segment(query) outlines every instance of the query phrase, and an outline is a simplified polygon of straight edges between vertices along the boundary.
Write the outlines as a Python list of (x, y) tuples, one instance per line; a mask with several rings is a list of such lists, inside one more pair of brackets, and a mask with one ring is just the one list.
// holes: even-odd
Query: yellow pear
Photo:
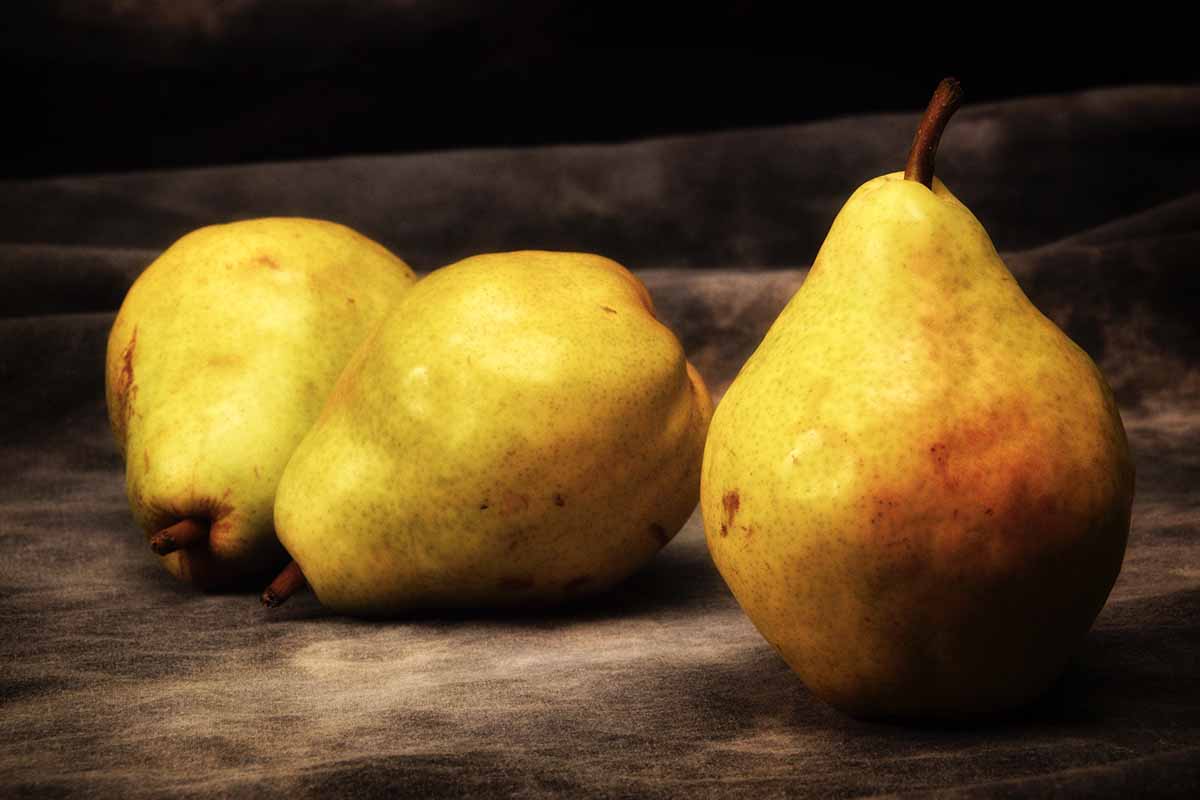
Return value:
[(753, 623), (817, 696), (854, 715), (866, 717), (955, 717), (1010, 709), (1040, 694), (1060, 674), (1102, 607), (1123, 563), (1134, 488), (1134, 469), (1114, 398), (1093, 361), (1030, 303), (1000, 259), (982, 225), (932, 173), (936, 143), (960, 96), (956, 81), (942, 83), (915, 138), (907, 172), (880, 176), (859, 187), (838, 214), (808, 276), (723, 397), (713, 418), (702, 473), (701, 505), (710, 553), (732, 592)]
[(126, 463), (127, 492), (133, 513), (168, 572), (204, 588), (218, 588), (280, 565), (287, 560), (273, 533), (272, 516), (275, 488), (291, 453), (318, 415), (323, 402), (351, 354), (416, 278), (407, 265), (380, 245), (339, 224), (302, 218), (268, 218), (205, 227), (179, 239), (140, 275), (127, 294), (109, 335), (106, 365), (106, 394), (111, 425)]
[(647, 562), (681, 527), (697, 504), (700, 464), (712, 401), (673, 333), (656, 319), (646, 287), (624, 267), (598, 255), (553, 252), (511, 252), (477, 256), (437, 270), (411, 289), (346, 367), (318, 421), (292, 456), (279, 486), (274, 513), (279, 536), (294, 561), (264, 593), (264, 603), (276, 605), (307, 580), (323, 604), (343, 613), (382, 617), (424, 607), (503, 607), (552, 603), (608, 589)]

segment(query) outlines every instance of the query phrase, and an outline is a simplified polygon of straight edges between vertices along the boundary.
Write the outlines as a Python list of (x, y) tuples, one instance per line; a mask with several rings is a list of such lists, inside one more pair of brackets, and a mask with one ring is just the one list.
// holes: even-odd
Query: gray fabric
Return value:
[(898, 167), (916, 118), (910, 115), (845, 119), (803, 126), (607, 146), (451, 153), (0, 183), (0, 506), (0, 796), (481, 796), (844, 796), (895, 792), (962, 796), (1189, 795), (1200, 789), (1200, 436), (1196, 258), (1200, 237), (1200, 90), (1150, 87), (1036, 99), (965, 110), (947, 135), (938, 173), (985, 224), (1031, 298), (1099, 361), (1116, 390), (1137, 460), (1138, 488), (1130, 547), (1121, 578), (1082, 652), (1050, 695), (1020, 714), (985, 726), (921, 727), (858, 723), (815, 701), (740, 612), (708, 560), (697, 515), (650, 566), (607, 597), (551, 614), (433, 616), (386, 624), (333, 617), (307, 593), (268, 613), (251, 594), (202, 595), (176, 583), (157, 566), (130, 518), (103, 406), (103, 349), (114, 311), (135, 274), (175, 237), (200, 224), (266, 214), (301, 214), (334, 218), (378, 239), (423, 270), (473, 252), (529, 246), (596, 250), (637, 269), (718, 395), (797, 286), (840, 204), (861, 181)]

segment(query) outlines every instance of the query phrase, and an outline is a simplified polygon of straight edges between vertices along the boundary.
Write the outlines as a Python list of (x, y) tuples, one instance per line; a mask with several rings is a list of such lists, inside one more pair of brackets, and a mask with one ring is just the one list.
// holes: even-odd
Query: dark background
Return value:
[(145, 0), (52, 0), (10, 12), (0, 35), (8, 121), (3, 125), (0, 177), (29, 177), (451, 148), (624, 140), (656, 135), (793, 123), (855, 112), (911, 111), (922, 106), (939, 77), (951, 72), (963, 80), (971, 103), (1105, 86), (1195, 82), (1200, 69), (1185, 38), (1189, 27), (1146, 6), (1115, 20), (1099, 14), (1055, 20), (1048, 7), (988, 9), (896, 7), (883, 14), (860, 7), (802, 8), (762, 2), (666, 3), (591, 3), (549, 0), (503, 3), (462, 0), (395, 0), (264, 2), (260, 0), (149, 2)]

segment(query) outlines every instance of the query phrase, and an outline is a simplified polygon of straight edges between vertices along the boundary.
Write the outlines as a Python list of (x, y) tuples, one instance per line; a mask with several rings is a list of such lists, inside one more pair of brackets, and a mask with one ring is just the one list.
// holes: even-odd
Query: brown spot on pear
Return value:
[(121, 355), (121, 367), (116, 377), (113, 388), (114, 410), (112, 417), (114, 432), (120, 442), (124, 443), (127, 439), (128, 425), (134, 412), (133, 405), (137, 390), (134, 372), (134, 361), (138, 335), (138, 328), (135, 324), (130, 338)]
[(722, 501), (726, 516), (726, 525), (733, 526), (736, 515), (740, 507), (740, 495), (737, 489), (726, 491), (723, 496)]

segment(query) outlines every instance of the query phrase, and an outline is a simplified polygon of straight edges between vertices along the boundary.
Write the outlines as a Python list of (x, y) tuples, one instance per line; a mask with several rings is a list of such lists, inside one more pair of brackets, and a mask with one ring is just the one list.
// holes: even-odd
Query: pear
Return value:
[(110, 423), (126, 464), (127, 493), (134, 516), (169, 572), (204, 589), (220, 588), (282, 565), (287, 559), (273, 533), (272, 516), (275, 489), (290, 455), (319, 413), (324, 400), (351, 355), (416, 278), (406, 264), (378, 244), (336, 223), (300, 218), (268, 218), (205, 227), (180, 238), (138, 277), (123, 302), (107, 341), (106, 394)]
[(707, 389), (672, 332), (657, 320), (648, 290), (634, 275), (612, 260), (589, 254), (526, 251), (475, 256), (435, 271), (410, 290), (351, 360), (317, 421), (287, 465), (276, 498), (275, 519), (279, 537), (294, 561), (264, 593), (264, 603), (275, 606), (307, 581), (321, 603), (341, 613), (387, 617), (423, 608), (497, 608), (551, 604), (608, 589), (646, 563), (681, 527), (697, 504), (700, 465), (711, 405)]
[(1016, 708), (1040, 694), (1059, 676), (1101, 609), (1121, 568), (1130, 522), (1135, 475), (1120, 415), (1110, 391), (1093, 361), (1026, 298), (974, 215), (932, 174), (935, 146), (961, 95), (956, 81), (939, 85), (913, 144), (907, 171), (873, 178), (855, 192), (837, 215), (808, 275), (718, 404), (706, 444), (700, 503), (711, 557), (745, 613), (816, 696), (857, 717), (962, 718)]

